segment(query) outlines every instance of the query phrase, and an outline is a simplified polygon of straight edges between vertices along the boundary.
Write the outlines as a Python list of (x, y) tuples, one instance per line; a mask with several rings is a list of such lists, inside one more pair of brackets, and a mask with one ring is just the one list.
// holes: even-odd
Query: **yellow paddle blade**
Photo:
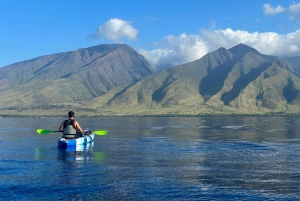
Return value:
[(53, 131), (51, 130), (41, 129), (37, 129), (37, 133), (42, 134), (47, 134)]
[(108, 131), (106, 130), (94, 130), (93, 133), (97, 135), (103, 135), (107, 134)]

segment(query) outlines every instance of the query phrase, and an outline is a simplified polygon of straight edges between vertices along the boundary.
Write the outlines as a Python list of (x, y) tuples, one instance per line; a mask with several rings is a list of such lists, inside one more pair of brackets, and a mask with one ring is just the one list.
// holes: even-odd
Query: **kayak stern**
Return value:
[(71, 146), (82, 145), (89, 143), (93, 141), (94, 137), (95, 134), (91, 133), (92, 134), (86, 135), (86, 136), (75, 139), (66, 139), (62, 137), (58, 138), (58, 146), (62, 148), (66, 148)]

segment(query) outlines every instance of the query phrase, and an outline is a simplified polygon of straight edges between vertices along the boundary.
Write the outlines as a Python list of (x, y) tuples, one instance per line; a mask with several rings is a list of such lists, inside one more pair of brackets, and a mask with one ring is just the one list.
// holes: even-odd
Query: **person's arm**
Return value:
[(82, 134), (83, 132), (83, 131), (78, 122), (76, 121), (74, 121), (74, 125)]
[(63, 129), (64, 125), (64, 121), (63, 121), (59, 129), (59, 131), (63, 131), (64, 127)]

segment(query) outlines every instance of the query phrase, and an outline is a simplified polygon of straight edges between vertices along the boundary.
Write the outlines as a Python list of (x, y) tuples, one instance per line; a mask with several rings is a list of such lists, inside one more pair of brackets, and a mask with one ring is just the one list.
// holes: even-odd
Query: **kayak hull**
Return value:
[(58, 146), (62, 148), (74, 147), (87, 144), (93, 141), (94, 139), (95, 134), (91, 133), (92, 134), (86, 135), (86, 136), (75, 139), (67, 139), (60, 137), (58, 140)]

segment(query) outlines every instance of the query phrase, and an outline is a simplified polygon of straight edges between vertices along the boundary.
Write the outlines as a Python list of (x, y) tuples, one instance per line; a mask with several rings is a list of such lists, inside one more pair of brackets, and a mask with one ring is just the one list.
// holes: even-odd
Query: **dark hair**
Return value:
[(70, 118), (75, 116), (75, 112), (71, 111), (68, 112), (69, 118)]

